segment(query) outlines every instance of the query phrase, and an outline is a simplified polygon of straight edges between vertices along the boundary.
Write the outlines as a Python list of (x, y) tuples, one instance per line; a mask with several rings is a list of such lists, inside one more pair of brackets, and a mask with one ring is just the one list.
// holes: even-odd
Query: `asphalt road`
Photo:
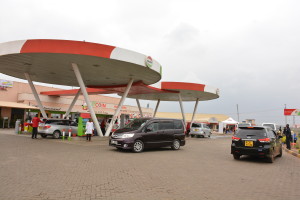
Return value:
[(234, 160), (230, 152), (231, 137), (214, 136), (210, 139), (206, 138), (188, 138), (186, 145), (176, 152), (168, 148), (149, 150), (138, 154), (127, 151), (120, 151), (108, 146), (107, 139), (93, 137), (91, 143), (83, 140), (64, 141), (52, 139), (41, 139), (33, 140), (27, 135), (14, 135), (12, 131), (0, 130), (0, 200), (14, 199), (19, 200), (28, 199), (109, 199), (114, 200), (125, 199), (131, 200), (140, 199), (147, 200), (204, 199), (221, 200), (232, 199), (255, 200), (263, 199), (281, 200), (300, 199), (300, 159), (284, 152), (282, 158), (276, 158), (273, 164), (268, 163), (261, 159), (244, 157), (240, 160)]

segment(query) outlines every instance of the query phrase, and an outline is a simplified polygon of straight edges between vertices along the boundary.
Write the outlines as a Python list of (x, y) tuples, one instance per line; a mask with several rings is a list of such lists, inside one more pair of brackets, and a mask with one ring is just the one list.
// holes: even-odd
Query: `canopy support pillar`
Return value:
[(139, 99), (136, 99), (137, 104), (140, 112), (140, 116), (143, 117), (143, 113), (140, 105)]
[(125, 91), (119, 103), (118, 107), (115, 112), (111, 121), (107, 130), (106, 131), (105, 136), (109, 136), (110, 133), (117, 117), (118, 116), (121, 109), (128, 94), (132, 85), (133, 81), (133, 79), (131, 78), (128, 83)]
[(196, 100), (194, 109), (191, 121), (191, 126), (194, 121), (195, 114), (198, 106), (199, 100), (199, 98), (196, 99)]
[(67, 117), (70, 113), (76, 102), (80, 94), (80, 89), (79, 89), (73, 100), (68, 109), (66, 113), (65, 112), (65, 117)]
[(179, 98), (179, 102), (181, 110), (183, 120), (184, 124), (184, 126), (186, 126), (186, 122), (185, 118), (184, 111), (183, 107), (182, 102), (181, 94), (180, 93), (178, 94)]
[(43, 118), (47, 118), (47, 115), (44, 109), (44, 107), (43, 107), (40, 99), (33, 83), (31, 79), (29, 74), (28, 73), (24, 73), (25, 76), (29, 84), (34, 95), (35, 99), (42, 114)]
[(77, 64), (75, 63), (73, 63), (71, 64), (76, 77), (82, 93), (84, 97), (91, 115), (94, 125), (94, 126), (101, 137), (102, 136), (103, 136), (102, 132), (100, 128), (99, 123), (97, 119), (91, 103), (89, 99), (88, 92), (87, 94), (86, 88), (84, 83), (80, 72)]
[(154, 113), (153, 117), (155, 117), (160, 103), (160, 99), (158, 99)]

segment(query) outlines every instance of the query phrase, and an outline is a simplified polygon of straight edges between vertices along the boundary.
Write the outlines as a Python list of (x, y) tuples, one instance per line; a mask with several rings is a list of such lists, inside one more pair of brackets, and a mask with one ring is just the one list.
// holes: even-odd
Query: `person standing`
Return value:
[(93, 133), (94, 129), (94, 125), (92, 121), (92, 119), (88, 119), (90, 120), (86, 123), (86, 130), (85, 135), (86, 133), (86, 139), (87, 141), (91, 141), (91, 137)]
[(101, 129), (103, 135), (105, 135), (106, 129), (105, 131), (106, 127), (106, 118), (104, 118), (101, 123), (100, 125)]
[(37, 139), (37, 135), (38, 131), (39, 122), (43, 123), (43, 120), (42, 122), (38, 116), (38, 114), (36, 114), (36, 115), (32, 120), (32, 128), (33, 126), (32, 135), (32, 139)]
[(292, 138), (291, 131), (289, 127), (289, 123), (288, 125), (287, 123), (284, 131), (284, 133), (286, 137), (286, 145), (287, 149), (291, 150), (289, 149), (291, 149), (291, 145), (290, 145)]

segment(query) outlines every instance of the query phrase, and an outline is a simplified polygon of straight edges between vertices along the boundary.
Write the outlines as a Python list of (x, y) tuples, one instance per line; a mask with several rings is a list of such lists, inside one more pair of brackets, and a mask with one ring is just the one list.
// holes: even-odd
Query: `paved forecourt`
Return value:
[(174, 151), (169, 148), (147, 150), (142, 153), (132, 153), (128, 151), (120, 151), (108, 146), (108, 138), (93, 137), (91, 142), (85, 142), (84, 138), (70, 141), (66, 141), (51, 139), (42, 139), (32, 140), (29, 135), (15, 135), (12, 130), (0, 130), (0, 178), (1, 182), (0, 193), (0, 199), (31, 199), (111, 199), (115, 200), (122, 199), (143, 199), (147, 200), (157, 199), (161, 200), (176, 199), (250, 199), (278, 199), (293, 200), (300, 197), (299, 184), (300, 170), (300, 163), (298, 158), (284, 152), (283, 157), (275, 159), (273, 164), (267, 163), (260, 159), (244, 158), (238, 161), (234, 160), (230, 154), (230, 137), (194, 138), (187, 138), (187, 144), (178, 151)]

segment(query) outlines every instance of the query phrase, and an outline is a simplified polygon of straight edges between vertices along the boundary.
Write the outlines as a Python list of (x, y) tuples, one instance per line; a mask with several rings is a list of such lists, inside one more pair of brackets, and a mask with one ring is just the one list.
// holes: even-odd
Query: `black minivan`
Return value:
[(282, 155), (282, 149), (281, 136), (277, 135), (274, 130), (269, 127), (252, 126), (248, 127), (239, 127), (237, 133), (232, 138), (231, 150), (231, 154), (233, 154), (234, 159), (239, 159), (243, 155), (249, 155), (263, 157), (267, 158), (267, 161), (273, 163), (276, 156), (281, 157)]
[(139, 118), (134, 120), (124, 127), (124, 128), (116, 130), (111, 136), (109, 141), (109, 145), (115, 147), (119, 149), (132, 149), (132, 151), (137, 153), (142, 151), (146, 148), (152, 148), (165, 147), (170, 146), (173, 150), (178, 150), (180, 147), (185, 145), (185, 141), (184, 126), (183, 121), (178, 119), (156, 118)]

